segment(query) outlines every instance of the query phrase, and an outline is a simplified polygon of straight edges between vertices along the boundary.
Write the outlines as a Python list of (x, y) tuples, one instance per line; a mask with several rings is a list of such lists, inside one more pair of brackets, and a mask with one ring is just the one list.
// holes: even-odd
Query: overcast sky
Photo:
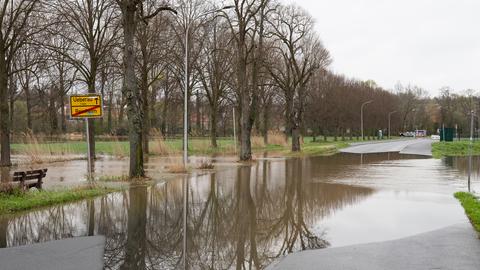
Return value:
[(283, 0), (291, 3), (293, 2), (307, 9), (316, 20), (317, 28), (321, 38), (333, 57), (332, 71), (363, 80), (371, 79), (384, 88), (393, 89), (397, 82), (404, 84), (415, 84), (425, 89), (432, 95), (438, 95), (438, 89), (444, 86), (451, 86), (457, 93), (467, 89), (480, 90), (480, 0), (294, 0)]

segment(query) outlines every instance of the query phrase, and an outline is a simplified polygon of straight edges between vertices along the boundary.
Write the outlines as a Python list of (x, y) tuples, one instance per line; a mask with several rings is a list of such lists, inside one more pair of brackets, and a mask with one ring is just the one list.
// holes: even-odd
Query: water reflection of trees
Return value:
[[(262, 161), (253, 166), (241, 166), (236, 169), (209, 175), (195, 176), (190, 179), (188, 210), (188, 261), (191, 269), (230, 269), (263, 268), (274, 258), (294, 251), (327, 247), (329, 243), (324, 238), (324, 232), (315, 229), (324, 217), (345, 206), (368, 196), (372, 193), (372, 189), (314, 182), (311, 175), (316, 175), (317, 165), (308, 159), (293, 159), (282, 162)], [(110, 195), (94, 200), (51, 208), (22, 215), (0, 219), (0, 245), (12, 246), (92, 234), (106, 235), (105, 261), (106, 269), (176, 269), (181, 267), (183, 202), (181, 181), (172, 181), (155, 187), (138, 186), (124, 192)]]

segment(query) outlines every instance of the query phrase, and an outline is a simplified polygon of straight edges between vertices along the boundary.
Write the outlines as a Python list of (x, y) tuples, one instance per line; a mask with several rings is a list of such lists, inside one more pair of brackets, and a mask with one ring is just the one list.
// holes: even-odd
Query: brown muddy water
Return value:
[[(214, 173), (199, 173), (162, 182), (155, 173), (162, 165), (162, 159), (150, 159), (147, 168), (157, 183), (150, 186), (137, 186), (123, 192), (91, 200), (47, 208), (20, 214), (0, 217), (0, 247), (10, 247), (59, 239), (91, 235), (106, 235), (105, 269), (182, 269), (183, 231), (183, 183), (188, 182), (187, 225), (187, 244), (188, 264), (190, 269), (261, 269), (277, 258), (292, 252), (395, 239), (437, 229), (466, 221), (463, 210), (452, 195), (454, 191), (465, 190), (467, 161), (461, 157), (439, 160), (391, 153), (362, 155), (343, 154), (327, 157), (297, 158), (290, 159), (274, 158), (260, 158), (252, 166), (240, 165), (224, 159), (215, 160), (219, 170)], [(53, 184), (81, 182), (85, 161), (71, 161), (50, 166), (49, 179)], [(96, 172), (123, 174), (128, 161), (104, 159), (97, 162)], [(479, 171), (476, 165), (473, 178), (475, 188), (479, 189), (478, 182)], [(473, 164), (480, 163), (478, 157)]]

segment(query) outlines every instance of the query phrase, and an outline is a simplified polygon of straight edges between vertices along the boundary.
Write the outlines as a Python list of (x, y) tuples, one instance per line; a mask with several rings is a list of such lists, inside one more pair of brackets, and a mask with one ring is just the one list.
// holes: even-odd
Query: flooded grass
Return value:
[(104, 182), (128, 182), (132, 179), (129, 176), (125, 175), (121, 175), (119, 176), (102, 176), (98, 177), (97, 181)]
[(32, 191), (23, 193), (21, 192), (14, 192), (11, 194), (0, 194), (0, 215), (5, 214), (28, 210), (35, 208), (48, 206), (70, 202), (76, 201), (88, 198), (91, 198), (108, 194), (119, 190), (118, 189), (102, 187), (84, 187), (80, 188), (66, 190), (48, 191)]
[(475, 229), (479, 232), (480, 232), (480, 199), (471, 193), (463, 192), (457, 192), (456, 194), (455, 192), (455, 197), (460, 201), (465, 210), (465, 212)]

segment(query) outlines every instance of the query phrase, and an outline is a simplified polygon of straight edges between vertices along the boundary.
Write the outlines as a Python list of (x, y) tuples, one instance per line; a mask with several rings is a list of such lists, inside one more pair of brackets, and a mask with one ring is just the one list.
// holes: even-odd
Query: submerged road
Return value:
[(340, 150), (341, 152), (346, 153), (364, 154), (375, 153), (400, 152), (398, 153), (402, 154), (420, 155), (427, 156), (432, 156), (432, 150), (431, 146), (433, 141), (429, 139), (406, 139), (404, 140), (398, 140), (378, 142), (379, 141), (352, 144), (351, 146)]
[(325, 249), (305, 251), (291, 254), (269, 266), (268, 270), (292, 269), (301, 270), (319, 269), (326, 270), (407, 270), (422, 270), (431, 269), (454, 270), (480, 270), (480, 240), (469, 224), (465, 223), (426, 233), (398, 240)]
[(80, 270), (84, 269), (95, 270), (100, 270), (104, 268), (103, 258), (105, 242), (105, 238), (101, 236), (95, 236), (91, 237), (80, 237), (35, 244), (24, 246), (0, 249), (0, 258), (1, 264), (0, 269), (5, 270), (35, 269), (36, 270)]

